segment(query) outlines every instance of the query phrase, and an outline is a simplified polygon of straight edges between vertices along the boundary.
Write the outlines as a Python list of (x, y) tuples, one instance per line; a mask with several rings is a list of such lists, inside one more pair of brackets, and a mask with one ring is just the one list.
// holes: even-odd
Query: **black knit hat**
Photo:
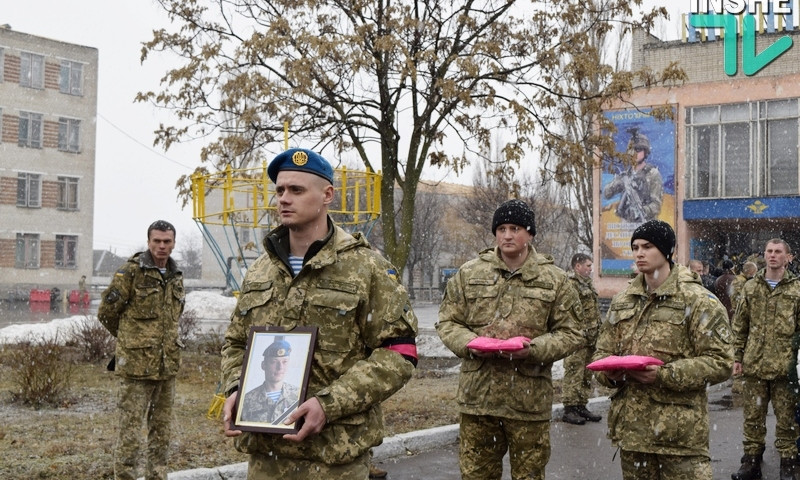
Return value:
[(654, 245), (666, 258), (671, 263), (673, 263), (672, 256), (674, 252), (676, 241), (675, 233), (669, 224), (660, 220), (651, 220), (638, 226), (631, 237), (631, 246), (633, 246), (633, 241), (637, 239), (642, 239), (647, 241)]
[(494, 213), (492, 224), (492, 233), (494, 236), (498, 226), (504, 224), (512, 224), (524, 227), (528, 230), (531, 235), (536, 235), (534, 213), (528, 205), (523, 201), (517, 199), (513, 199), (505, 202), (498, 207)]

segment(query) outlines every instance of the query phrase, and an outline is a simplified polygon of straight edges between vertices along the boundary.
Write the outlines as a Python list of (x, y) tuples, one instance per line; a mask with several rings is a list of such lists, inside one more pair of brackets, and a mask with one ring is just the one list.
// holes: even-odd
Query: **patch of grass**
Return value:
[[(0, 418), (4, 419), (0, 426), (0, 478), (49, 479), (91, 478), (92, 479), (113, 479), (113, 452), (117, 434), (117, 401), (118, 379), (101, 364), (78, 361), (74, 364), (71, 386), (66, 398), (57, 408), (35, 409), (10, 401), (13, 385), (10, 374), (17, 366), (12, 362), (11, 347), (0, 348)], [(170, 454), (170, 471), (217, 466), (247, 461), (247, 457), (234, 449), (232, 440), (224, 438), (221, 421), (207, 419), (206, 415), (219, 381), (220, 356), (194, 350), (184, 353), (182, 367), (178, 376)], [(387, 436), (456, 422), (455, 401), (457, 373), (439, 373), (437, 361), (422, 360), (420, 367), (407, 385), (384, 403)], [(82, 354), (76, 350), (70, 357), (81, 360)]]

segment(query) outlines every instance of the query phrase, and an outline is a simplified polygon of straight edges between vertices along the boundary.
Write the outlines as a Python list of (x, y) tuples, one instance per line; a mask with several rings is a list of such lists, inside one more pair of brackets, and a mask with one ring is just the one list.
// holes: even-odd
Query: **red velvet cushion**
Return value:
[(648, 365), (662, 365), (665, 363), (658, 358), (647, 356), (632, 355), (622, 356), (618, 356), (612, 355), (588, 364), (586, 368), (596, 371), (624, 370), (645, 370)]
[(519, 336), (508, 339), (500, 339), (485, 337), (476, 337), (467, 344), (467, 347), (480, 351), (486, 352), (507, 351), (513, 351), (525, 348), (522, 342), (530, 342), (529, 337), (520, 336)]

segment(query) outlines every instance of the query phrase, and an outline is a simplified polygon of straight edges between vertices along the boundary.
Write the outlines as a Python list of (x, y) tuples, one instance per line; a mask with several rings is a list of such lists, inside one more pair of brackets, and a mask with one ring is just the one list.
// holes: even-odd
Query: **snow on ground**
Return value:
[[(12, 325), (0, 329), (0, 344), (7, 343), (14, 343), (28, 339), (52, 339), (57, 335), (59, 340), (64, 340), (71, 332), (73, 328), (88, 317), (95, 318), (94, 314), (80, 314), (58, 319), (45, 323), (22, 324)], [(196, 291), (186, 294), (186, 311), (195, 310), (202, 331), (210, 330), (220, 325), (227, 324), (231, 313), (236, 303), (236, 299), (232, 297), (227, 297), (217, 292), (203, 291)]]

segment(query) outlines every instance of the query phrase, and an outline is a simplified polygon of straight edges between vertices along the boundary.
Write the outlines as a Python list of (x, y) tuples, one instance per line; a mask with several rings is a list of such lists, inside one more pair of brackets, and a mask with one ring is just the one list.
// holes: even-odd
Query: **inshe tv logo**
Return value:
[(737, 39), (739, 20), (741, 15), (742, 41), (742, 69), (744, 74), (748, 76), (754, 75), (775, 60), (793, 46), (793, 40), (788, 34), (778, 39), (760, 53), (756, 53), (756, 16), (768, 11), (773, 15), (788, 15), (791, 19), (792, 9), (792, 0), (730, 0), (690, 0), (690, 26), (697, 28), (722, 28), (724, 33), (724, 72), (731, 77), (737, 73)]

